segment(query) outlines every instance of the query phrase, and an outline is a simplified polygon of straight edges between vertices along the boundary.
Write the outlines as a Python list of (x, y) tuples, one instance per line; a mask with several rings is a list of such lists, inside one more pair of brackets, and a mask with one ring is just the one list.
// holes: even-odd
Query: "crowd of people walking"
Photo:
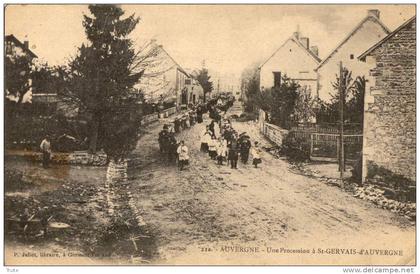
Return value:
[(203, 114), (208, 112), (211, 121), (200, 135), (201, 147), (201, 151), (208, 154), (210, 159), (215, 161), (219, 165), (223, 165), (226, 163), (233, 169), (237, 169), (239, 159), (245, 165), (248, 163), (250, 154), (252, 157), (252, 163), (256, 169), (262, 161), (260, 155), (260, 148), (258, 142), (251, 143), (249, 135), (245, 132), (240, 134), (233, 128), (230, 120), (224, 117), (228, 108), (228, 103), (224, 104), (219, 99), (212, 104), (193, 106), (186, 112), (174, 118), (173, 123), (165, 124), (158, 138), (160, 152), (168, 164), (174, 163), (178, 164), (179, 170), (183, 170), (189, 163), (190, 158), (188, 145), (182, 140), (177, 140), (175, 136), (184, 129), (203, 123)]
[(259, 142), (254, 142), (253, 146), (249, 135), (245, 132), (240, 134), (233, 128), (230, 120), (222, 117), (218, 120), (214, 118), (202, 133), (201, 136), (201, 151), (208, 154), (211, 160), (216, 160), (218, 165), (224, 165), (225, 161), (233, 169), (237, 169), (239, 158), (242, 164), (247, 164), (251, 153), (252, 158), (252, 163), (256, 169), (261, 162), (262, 164)]
[(169, 164), (173, 164), (177, 163), (180, 170), (182, 170), (189, 165), (189, 149), (183, 140), (177, 140), (176, 135), (182, 131), (193, 126), (198, 123), (199, 124), (203, 122), (203, 114), (207, 112), (207, 105), (199, 104), (194, 106), (190, 106), (188, 110), (181, 114), (176, 116), (172, 122), (164, 125), (162, 130), (159, 133), (158, 140), (160, 152), (163, 158)]

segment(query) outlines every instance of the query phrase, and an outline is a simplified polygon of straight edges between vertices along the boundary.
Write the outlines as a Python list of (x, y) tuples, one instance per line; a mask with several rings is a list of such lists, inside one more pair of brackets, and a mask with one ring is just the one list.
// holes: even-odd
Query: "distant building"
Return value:
[(140, 79), (140, 83), (136, 87), (143, 91), (147, 100), (151, 102), (157, 102), (161, 97), (166, 101), (175, 102), (177, 106), (188, 103), (188, 83), (193, 83), (191, 75), (186, 72), (172, 57), (163, 47), (162, 45), (158, 45), (155, 40), (152, 40), (144, 50), (146, 55), (153, 52), (146, 62), (145, 72), (144, 76)]
[(362, 175), (364, 180), (368, 175), (369, 171), (373, 164), (403, 176), (415, 182), (416, 174), (416, 17), (413, 17), (394, 31), (360, 55), (358, 59), (364, 62), (370, 69), (365, 96), (365, 104), (363, 138), (363, 170)]
[(31, 60), (38, 57), (36, 54), (30, 50), (29, 45), (29, 41), (24, 41), (23, 43), (19, 40), (12, 34), (5, 36), (5, 46), (6, 56), (10, 56), (15, 55), (22, 56), (27, 55)]
[[(36, 54), (30, 50), (29, 45), (29, 41), (24, 41), (23, 43), (19, 40), (12, 34), (5, 36), (5, 57), (12, 59), (16, 57), (27, 57), (27, 61), (32, 64), (34, 59), (38, 58)], [(24, 103), (32, 101), (32, 79), (29, 79), (28, 87), (29, 85), (29, 90), (20, 92), (22, 94), (24, 94), (22, 101)], [(12, 94), (8, 94), (8, 92), (6, 89), (6, 98), (12, 101), (18, 102), (19, 98)]]
[(280, 86), (282, 77), (285, 75), (293, 80), (297, 81), (302, 87), (306, 86), (314, 96), (317, 89), (317, 73), (313, 70), (317, 67), (321, 60), (318, 56), (318, 48), (309, 44), (309, 38), (305, 37), (301, 37), (299, 32), (295, 32), (292, 36), (283, 43), (260, 67), (260, 85), (261, 89)]
[[(194, 104), (198, 103), (203, 102), (204, 98), (204, 91), (202, 87), (199, 83), (194, 77), (194, 72), (187, 69), (186, 70), (190, 76), (190, 78), (186, 79), (187, 96), (186, 100), (186, 104)], [(184, 99), (184, 105), (185, 103), (185, 97)]]
[(364, 63), (356, 59), (363, 51), (389, 34), (388, 28), (380, 21), (380, 10), (368, 10), (368, 14), (334, 49), (319, 65), (316, 69), (319, 79), (318, 92), (319, 98), (325, 101), (329, 101), (331, 98), (330, 93), (334, 94), (332, 83), (336, 82), (336, 76), (339, 70), (339, 62), (343, 61), (343, 66), (352, 72), (352, 77), (363, 76), (368, 74), (368, 69)]

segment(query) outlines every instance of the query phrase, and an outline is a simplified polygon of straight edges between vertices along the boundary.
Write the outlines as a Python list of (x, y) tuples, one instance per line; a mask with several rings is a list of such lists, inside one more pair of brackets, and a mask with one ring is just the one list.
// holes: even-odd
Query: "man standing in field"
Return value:
[(43, 166), (44, 168), (48, 168), (49, 167), (49, 163), (51, 156), (51, 145), (48, 134), (42, 141), (40, 145), (41, 152), (43, 153)]

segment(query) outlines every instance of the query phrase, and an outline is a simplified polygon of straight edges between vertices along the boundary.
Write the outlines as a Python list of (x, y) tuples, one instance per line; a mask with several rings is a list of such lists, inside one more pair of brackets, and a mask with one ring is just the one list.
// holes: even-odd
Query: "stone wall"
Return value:
[(152, 114), (146, 115), (142, 117), (141, 123), (142, 125), (146, 125), (152, 123), (156, 121), (158, 121), (159, 118), (158, 113), (154, 113)]
[[(107, 156), (103, 153), (91, 154), (86, 151), (76, 151), (72, 153), (52, 153), (51, 162), (57, 164), (87, 165), (90, 166), (105, 166), (107, 163)], [(42, 153), (38, 152), (26, 151), (14, 151), (8, 150), (5, 154), (5, 158), (21, 158), (25, 159), (29, 161), (42, 162)]]
[(160, 119), (158, 118), (166, 118), (176, 113), (176, 107), (172, 107), (162, 111), (158, 114), (159, 113), (148, 114), (150, 115), (145, 115), (142, 119), (141, 123), (142, 125), (146, 125), (157, 121)]
[(365, 62), (373, 64), (368, 81), (365, 98), (363, 165), (363, 178), (366, 179), (370, 167), (373, 163), (390, 171), (414, 181), (416, 172), (416, 25), (415, 19), (385, 41), (368, 55)]

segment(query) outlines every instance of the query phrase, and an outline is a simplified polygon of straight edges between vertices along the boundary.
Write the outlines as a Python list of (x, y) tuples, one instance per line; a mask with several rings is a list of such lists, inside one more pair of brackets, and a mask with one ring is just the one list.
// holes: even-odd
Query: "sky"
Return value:
[[(303, 36), (309, 37), (311, 45), (318, 45), (320, 57), (326, 57), (334, 48), (367, 14), (367, 9), (378, 9), (381, 13), (380, 18), (391, 31), (415, 15), (415, 5), (121, 5), (128, 15), (134, 13), (142, 19), (130, 36), (139, 45), (150, 39), (156, 39), (182, 67), (192, 69), (201, 68), (204, 59), (206, 67), (227, 77), (239, 77), (243, 69), (254, 63), (260, 63), (269, 57), (297, 28)], [(76, 54), (77, 49), (86, 39), (82, 24), (83, 14), (90, 14), (86, 5), (8, 5), (5, 12), (5, 34), (13, 34), (22, 41), (29, 40), (30, 47), (43, 61), (47, 61), (50, 65), (65, 64), (69, 57)]]

